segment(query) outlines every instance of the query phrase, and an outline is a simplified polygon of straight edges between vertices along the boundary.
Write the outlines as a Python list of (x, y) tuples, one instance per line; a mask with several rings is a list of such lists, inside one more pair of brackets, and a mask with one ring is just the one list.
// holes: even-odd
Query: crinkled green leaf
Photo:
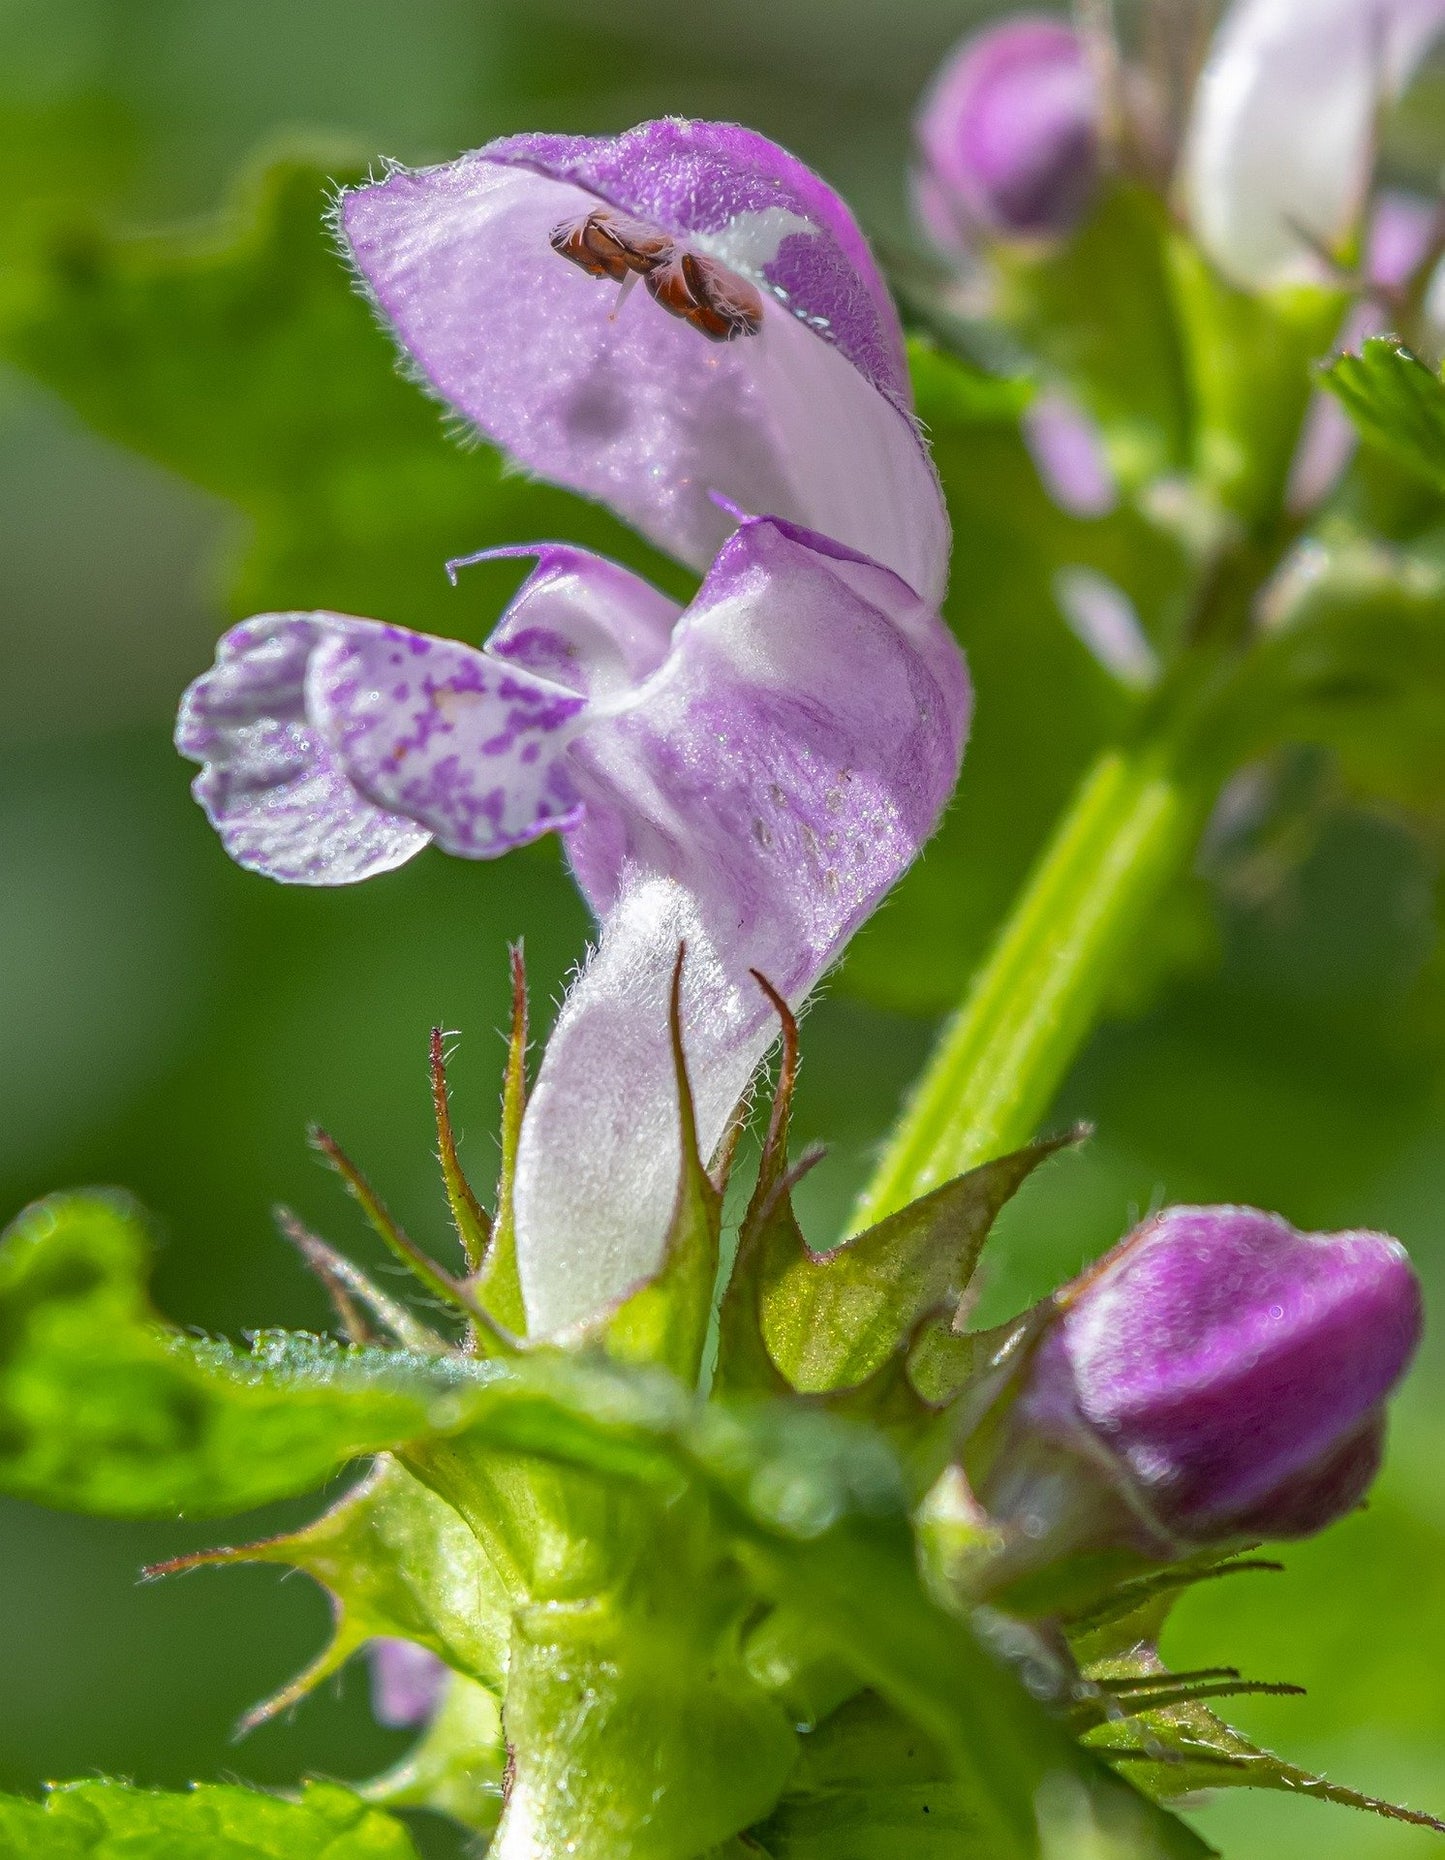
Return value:
[(1445, 491), (1445, 382), (1395, 337), (1383, 336), (1366, 339), (1359, 353), (1338, 356), (1321, 371), (1321, 380), (1340, 399), (1363, 437), (1435, 487)]
[(67, 1508), (128, 1517), (235, 1512), (315, 1488), (351, 1459), (462, 1422), (471, 1385), (484, 1371), (410, 1353), (344, 1348), (312, 1338), (262, 1332), (249, 1350), (186, 1335), (160, 1323), (143, 1290), (151, 1247), (138, 1213), (124, 1197), (92, 1193), (55, 1197), (26, 1210), (0, 1242), (0, 1491)]
[(454, 1510), (389, 1455), (383, 1455), (365, 1480), (314, 1523), (296, 1532), (233, 1549), (210, 1551), (160, 1568), (159, 1574), (206, 1565), (272, 1563), (305, 1570), (327, 1589), (333, 1601), (335, 1628), (331, 1644), (298, 1678), (247, 1716), (250, 1724), (285, 1708), (336, 1670), (371, 1637), (397, 1636), (425, 1645), (458, 1672), (499, 1690), (504, 1678), (511, 1621), (510, 1600), (475, 1536)]
[(361, 1795), (380, 1806), (425, 1808), (446, 1815), (478, 1833), (490, 1834), (500, 1817), (506, 1762), (506, 1748), (498, 1700), (485, 1688), (454, 1673), (439, 1706), (415, 1747), (401, 1763), (360, 1790)]
[(112, 1781), (84, 1781), (55, 1786), (41, 1804), (10, 1797), (0, 1798), (0, 1851), (10, 1860), (415, 1860), (415, 1848), (404, 1825), (340, 1786), (311, 1782), (294, 1801), (240, 1786), (201, 1785), (182, 1795), (148, 1791)]
[(1054, 373), (1063, 378), (1100, 424), (1114, 470), (1130, 487), (1186, 462), (1190, 422), (1190, 397), (1167, 266), (1169, 218), (1162, 202), (1149, 189), (1118, 182), (1107, 193), (1076, 236), (1041, 252), (1004, 254), (1001, 314)]
[(1035, 1167), (1077, 1137), (1078, 1132), (1046, 1139), (971, 1170), (827, 1253), (797, 1252), (767, 1261), (762, 1288), (762, 1329), (771, 1355), (796, 1388), (807, 1390), (842, 1388), (865, 1381), (909, 1338), (923, 1316), (940, 1307), (955, 1307), (968, 1285), (995, 1217)]
[[(358, 150), (335, 149), (278, 160), (243, 186), (234, 205), (213, 226), (139, 238), (114, 237), (84, 225), (63, 225), (0, 288), (0, 353), (62, 396), (95, 429), (238, 505), (252, 520), (252, 538), (235, 571), (235, 610), (330, 608), (452, 633), (479, 625), (465, 597), (448, 588), (443, 562), (490, 544), (560, 537), (592, 546), (677, 579), (658, 556), (598, 507), (510, 472), (493, 449), (449, 438), (438, 406), (398, 371), (394, 347), (357, 293), (323, 222), (334, 186), (364, 173)], [(493, 591), (507, 585), (501, 569), (479, 573)]]
[(1348, 307), (1348, 294), (1334, 288), (1301, 284), (1258, 294), (1227, 283), (1193, 243), (1179, 235), (1171, 243), (1171, 268), (1195, 410), (1192, 466), (1219, 501), (1251, 530), (1268, 529), (1275, 523), (1314, 380), (1313, 366), (1328, 349)]

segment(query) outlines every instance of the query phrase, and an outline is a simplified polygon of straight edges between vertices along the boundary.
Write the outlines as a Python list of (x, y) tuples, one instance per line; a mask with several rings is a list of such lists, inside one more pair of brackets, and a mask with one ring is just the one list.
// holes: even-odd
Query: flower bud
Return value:
[(1364, 1231), (1306, 1236), (1277, 1217), (1245, 1207), (1171, 1207), (1141, 1226), (1056, 1300), (1058, 1311), (1036, 1348), (979, 1488), (985, 1506), (1017, 1543), (1035, 1546), (1021, 1561), (1030, 1570), (1072, 1554), (1119, 1548), (1165, 1558), (1251, 1539), (1304, 1536), (1319, 1529), (1357, 1504), (1378, 1468), (1384, 1433), (1384, 1404), (1417, 1347), (1422, 1320), (1420, 1286), (1398, 1242)]
[(938, 73), (916, 120), (921, 163), (915, 177), (915, 199), (925, 227), (942, 249), (956, 255), (966, 252), (976, 234), (1016, 239), (1053, 238), (1072, 232), (1084, 216), (1097, 182), (1100, 164), (1100, 105), (1095, 77), (1080, 36), (1056, 19), (1024, 14), (966, 38)]

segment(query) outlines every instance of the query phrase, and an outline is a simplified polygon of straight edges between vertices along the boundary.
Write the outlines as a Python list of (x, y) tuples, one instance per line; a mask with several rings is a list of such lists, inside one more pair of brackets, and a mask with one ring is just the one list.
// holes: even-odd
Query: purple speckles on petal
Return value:
[[(583, 700), (459, 643), (379, 629), (329, 639), (314, 655), (307, 676), (307, 703), (357, 788), (379, 806), (390, 808), (425, 823), (443, 849), (469, 857), (491, 857), (551, 829), (568, 827), (576, 817), (576, 800), (561, 802), (538, 777), (537, 763), (545, 743), (551, 762), (564, 753), (568, 730), (583, 709)], [(385, 673), (398, 644), (425, 667), (405, 704), (393, 701)], [(518, 751), (531, 741), (539, 752), (523, 765)]]
[(204, 765), (192, 788), (230, 854), (240, 864), (286, 882), (317, 885), (347, 884), (392, 869), (417, 853), (432, 838), (429, 829), (378, 804), (356, 790), (308, 712), (305, 700), (306, 668), (320, 643), (362, 623), (328, 615), (274, 615), (259, 617), (232, 630), (220, 643), (214, 668), (195, 681), (183, 699), (175, 735), (179, 751)]

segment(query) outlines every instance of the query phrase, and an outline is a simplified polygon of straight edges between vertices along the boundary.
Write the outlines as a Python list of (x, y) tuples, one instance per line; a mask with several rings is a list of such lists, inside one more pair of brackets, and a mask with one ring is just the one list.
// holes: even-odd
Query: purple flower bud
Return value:
[(1134, 1231), (1098, 1266), (1058, 1296), (1059, 1312), (1033, 1357), (980, 1494), (994, 1516), (1053, 1561), (1058, 1554), (1116, 1546), (1167, 1557), (1255, 1537), (1296, 1537), (1318, 1530), (1357, 1504), (1378, 1467), (1384, 1432), (1384, 1405), (1416, 1348), (1422, 1322), (1420, 1286), (1399, 1243), (1375, 1232), (1302, 1235), (1281, 1218), (1244, 1207), (1172, 1207)]
[(1039, 15), (1020, 15), (965, 39), (938, 73), (916, 123), (921, 160), (914, 193), (926, 229), (946, 252), (966, 250), (977, 232), (1009, 238), (1054, 238), (1072, 232), (1087, 210), (1098, 179), (1100, 163), (1100, 115), (1097, 85), (1081, 38), (1060, 21)]
[(380, 1723), (391, 1728), (407, 1728), (427, 1721), (440, 1702), (449, 1671), (439, 1657), (421, 1644), (400, 1638), (378, 1637), (370, 1642), (367, 1649), (370, 1663), (373, 1714)]

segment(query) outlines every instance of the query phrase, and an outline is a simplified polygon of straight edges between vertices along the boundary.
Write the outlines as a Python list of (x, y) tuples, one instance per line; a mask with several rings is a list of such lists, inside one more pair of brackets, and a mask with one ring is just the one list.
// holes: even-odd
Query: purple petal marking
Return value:
[(750, 519), (733, 535), (675, 632), (669, 659), (633, 695), (600, 707), (572, 747), (570, 764), (585, 813), (568, 840), (576, 876), (603, 921), (601, 945), (568, 997), (544, 1058), (523, 1129), (517, 1182), (519, 1259), (531, 1330), (545, 1334), (591, 1319), (657, 1266), (678, 1169), (677, 1111), (666, 1032), (667, 989), (680, 940), (686, 940), (684, 1022), (702, 1149), (708, 1152), (777, 1029), (774, 1015), (748, 970), (756, 966), (797, 1005), (917, 854), (954, 787), (971, 701), (962, 655), (939, 619), (896, 575), (850, 550), (775, 519)]
[(536, 556), (537, 564), (487, 641), (486, 653), (521, 667), (594, 701), (622, 695), (650, 676), (665, 659), (681, 608), (639, 577), (611, 561), (570, 545), (550, 543), (493, 549), (465, 559), (466, 564), (499, 557)]
[[(747, 130), (669, 119), (609, 140), (532, 135), (495, 143), (444, 168), (395, 174), (343, 198), (341, 226), (379, 308), (436, 392), (533, 471), (605, 502), (687, 563), (703, 570), (732, 526), (710, 493), (817, 528), (886, 563), (931, 601), (939, 600), (947, 575), (948, 524), (935, 474), (911, 416), (898, 320), (856, 226), (840, 200), (792, 157)], [(615, 283), (590, 277), (550, 249), (552, 230), (605, 204), (643, 218), (750, 279), (764, 291), (760, 334), (715, 345), (637, 290), (620, 303)]]
[(395, 1637), (377, 1637), (368, 1643), (367, 1652), (370, 1664), (373, 1714), (381, 1725), (400, 1729), (419, 1725), (429, 1719), (440, 1703), (450, 1673), (439, 1656), (418, 1643)]
[(241, 865), (285, 882), (316, 885), (348, 884), (391, 869), (415, 855), (432, 837), (427, 829), (361, 795), (308, 717), (305, 702), (306, 667), (320, 642), (367, 624), (332, 615), (262, 615), (231, 630), (220, 643), (214, 668), (193, 682), (183, 699), (175, 736), (180, 753), (204, 765), (192, 788), (231, 857)]
[(1083, 219), (1098, 184), (1101, 157), (1100, 98), (1084, 43), (1064, 22), (1043, 15), (1014, 15), (965, 39), (944, 64), (924, 101), (916, 125), (921, 161), (915, 195), (926, 229), (948, 255), (968, 250), (980, 233), (1010, 239), (1054, 238), (1070, 233)]
[(1278, 1217), (1239, 1207), (1174, 1207), (1136, 1231), (1083, 1286), (1041, 1345), (1018, 1409), (1020, 1424), (1063, 1442), (1078, 1441), (1093, 1464), (1113, 1462), (1142, 1509), (1176, 1539), (1201, 1544), (1243, 1535), (1296, 1536), (1316, 1530), (1358, 1501), (1378, 1460), (1383, 1404), (1409, 1364), (1421, 1329), (1420, 1287), (1398, 1242), (1374, 1232), (1304, 1235)]
[(320, 642), (307, 669), (306, 704), (353, 784), (374, 803), (424, 824), (444, 850), (470, 858), (493, 857), (551, 830), (573, 826), (581, 810), (563, 757), (584, 699), (513, 664), (491, 660), (475, 648), (389, 626), (359, 623)]
[(1218, 32), (1196, 96), (1181, 169), (1194, 233), (1218, 265), (1238, 283), (1256, 287), (1321, 276), (1318, 248), (1335, 248), (1361, 215), (1369, 185), (1379, 107), (1402, 94), (1432, 42), (1445, 28), (1445, 0), (1267, 0), (1236, 0)]

